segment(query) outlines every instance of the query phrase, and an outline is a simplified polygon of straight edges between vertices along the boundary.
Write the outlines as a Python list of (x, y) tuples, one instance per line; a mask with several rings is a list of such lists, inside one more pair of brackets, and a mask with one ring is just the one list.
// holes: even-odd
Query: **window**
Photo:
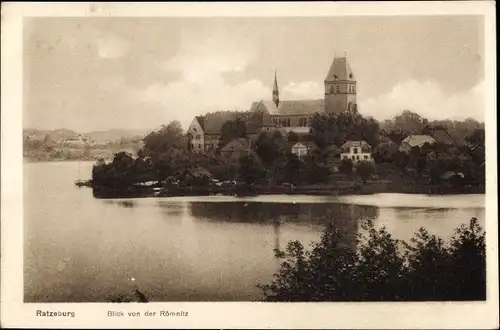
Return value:
[(355, 85), (352, 86), (353, 92), (354, 94), (355, 92)]
[(194, 139), (199, 140), (201, 139), (201, 135), (196, 135), (196, 138)]
[(304, 127), (308, 126), (307, 125), (307, 118), (301, 117), (303, 118), (299, 118), (299, 126)]
[(333, 94), (335, 93), (335, 89), (333, 88), (336, 87), (332, 85), (331, 88), (330, 92)]
[(359, 154), (357, 157), (356, 155), (356, 160), (359, 160), (360, 158)]
[(358, 152), (358, 148), (354, 148), (354, 153), (357, 154)]
[(344, 160), (348, 158), (348, 157), (344, 155), (343, 157), (342, 155), (342, 159), (344, 159)]
[(368, 159), (368, 155), (364, 155), (364, 159), (367, 160)]
[(337, 93), (341, 92), (340, 91), (340, 85), (336, 85)]

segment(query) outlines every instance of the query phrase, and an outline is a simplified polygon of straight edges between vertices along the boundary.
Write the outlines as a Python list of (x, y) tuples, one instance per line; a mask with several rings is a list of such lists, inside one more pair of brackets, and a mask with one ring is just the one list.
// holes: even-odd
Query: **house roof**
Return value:
[(371, 148), (371, 147), (367, 142), (363, 140), (359, 141), (355, 141), (349, 140), (344, 143), (341, 148), (342, 149), (354, 147), (362, 148), (362, 150), (370, 150)]
[(423, 146), (426, 143), (432, 144), (436, 142), (435, 139), (428, 135), (410, 135), (403, 140), (402, 143), (406, 143), (412, 147), (418, 146), (419, 147)]
[(302, 144), (303, 143), (298, 142), (296, 143), (292, 146), (292, 148), (296, 148), (307, 149), (307, 147)]
[(231, 120), (235, 120), (237, 117), (243, 114), (238, 112), (232, 111), (219, 111), (212, 113), (208, 113), (203, 116), (198, 116), (196, 117), (202, 128), (205, 134), (216, 134), (221, 132), (222, 125), (227, 121)]
[(204, 117), (202, 116), (195, 116), (195, 118), (198, 122), (202, 128), (203, 130), (204, 128)]
[(244, 138), (237, 138), (239, 139), (234, 139), (221, 149), (221, 152), (230, 152), (241, 151), (245, 151), (249, 150), (250, 146), (250, 144), (248, 140)]
[(324, 81), (332, 82), (339, 81), (355, 81), (355, 77), (353, 72), (348, 62), (346, 56), (342, 57), (335, 57), (332, 63), (328, 73)]

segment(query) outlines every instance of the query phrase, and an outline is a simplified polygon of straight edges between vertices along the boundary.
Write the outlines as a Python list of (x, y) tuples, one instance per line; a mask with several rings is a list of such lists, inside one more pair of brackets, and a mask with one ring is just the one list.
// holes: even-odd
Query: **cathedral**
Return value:
[[(246, 137), (250, 139), (256, 139), (261, 132), (280, 130), (285, 135), (293, 131), (298, 134), (308, 134), (312, 116), (316, 113), (325, 114), (339, 114), (343, 112), (357, 112), (356, 97), (356, 79), (345, 56), (334, 58), (324, 81), (324, 98), (308, 100), (280, 100), (277, 76), (275, 72), (272, 100), (264, 100), (253, 102), (250, 108), (249, 114), (246, 118)], [(221, 128), (225, 121), (235, 119), (237, 114), (229, 112), (227, 113), (212, 113), (195, 117), (188, 129), (189, 143), (191, 150), (205, 152), (217, 149), (221, 138)]]
[(250, 111), (261, 112), (268, 118), (263, 118), (263, 130), (279, 129), (288, 132), (293, 131), (297, 133), (307, 133), (309, 129), (310, 119), (315, 113), (334, 114), (338, 114), (348, 111), (357, 111), (356, 98), (357, 92), (356, 79), (347, 59), (346, 55), (342, 57), (335, 57), (331, 65), (324, 81), (324, 98), (311, 100), (280, 100), (278, 83), (276, 73), (274, 79), (274, 85), (272, 95), (272, 101), (267, 101), (263, 100), (253, 103)]

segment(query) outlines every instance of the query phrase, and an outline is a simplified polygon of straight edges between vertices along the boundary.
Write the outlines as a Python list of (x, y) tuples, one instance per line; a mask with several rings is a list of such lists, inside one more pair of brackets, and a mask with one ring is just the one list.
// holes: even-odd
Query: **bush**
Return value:
[(484, 233), (476, 218), (472, 218), (469, 224), (460, 226), (447, 246), (442, 239), (430, 234), (422, 227), (409, 244), (393, 238), (385, 228), (376, 230), (371, 222), (362, 226), (367, 234), (358, 235), (357, 248), (342, 245), (342, 236), (333, 226), (329, 226), (324, 232), (319, 242), (314, 243), (310, 251), (306, 251), (301, 243), (297, 241), (290, 242), (285, 251), (275, 250), (276, 256), (283, 260), (281, 267), (271, 284), (259, 285), (267, 301), (377, 301), (486, 300), (486, 267)]

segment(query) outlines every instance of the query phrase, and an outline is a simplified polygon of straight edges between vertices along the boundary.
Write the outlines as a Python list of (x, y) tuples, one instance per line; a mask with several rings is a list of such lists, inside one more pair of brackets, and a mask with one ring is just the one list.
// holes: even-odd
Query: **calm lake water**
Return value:
[(326, 223), (333, 223), (344, 233), (346, 245), (352, 243), (363, 219), (372, 219), (377, 227), (384, 226), (397, 238), (409, 239), (421, 226), (443, 237), (450, 237), (456, 227), (474, 217), (478, 218), (483, 226), (485, 216), (484, 195), (435, 196), (390, 194), (355, 196), (265, 196), (246, 198), (216, 196), (102, 200), (93, 198), (91, 189), (75, 187), (74, 180), (90, 178), (92, 163), (62, 162), (58, 163), (26, 163), (24, 167), (24, 216), (25, 246), (24, 277), (26, 302), (100, 302), (117, 293), (131, 296), (132, 289), (138, 288), (153, 301), (245, 301), (261, 299), (260, 291), (255, 284), (269, 282), (279, 265), (273, 254), (274, 247), (284, 248), (289, 240), (299, 240), (307, 244), (318, 239)]

